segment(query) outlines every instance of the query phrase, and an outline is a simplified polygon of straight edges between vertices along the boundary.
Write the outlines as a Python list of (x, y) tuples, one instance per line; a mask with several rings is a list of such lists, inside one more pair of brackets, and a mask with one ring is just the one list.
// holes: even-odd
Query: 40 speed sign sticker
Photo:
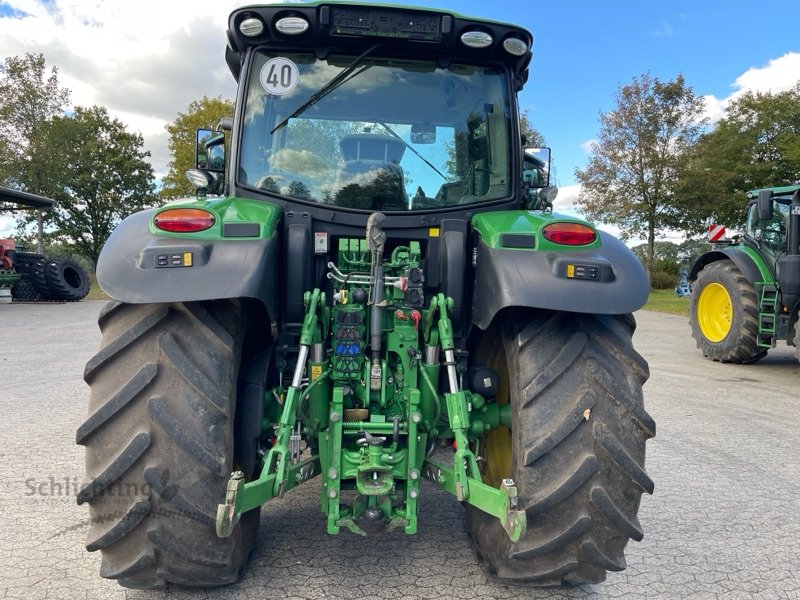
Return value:
[(297, 86), (299, 79), (299, 71), (297, 65), (292, 61), (285, 58), (279, 57), (270, 59), (265, 63), (260, 72), (260, 82), (262, 86), (268, 93), (280, 96), (285, 95), (292, 91)]

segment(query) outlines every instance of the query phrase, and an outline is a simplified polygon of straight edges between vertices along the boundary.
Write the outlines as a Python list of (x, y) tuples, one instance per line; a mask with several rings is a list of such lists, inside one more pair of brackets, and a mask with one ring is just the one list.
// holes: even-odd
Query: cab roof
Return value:
[[(517, 90), (521, 89), (527, 79), (533, 41), (533, 35), (522, 27), (489, 19), (468, 17), (451, 11), (391, 4), (374, 4), (358, 2), (333, 2), (329, 0), (315, 0), (310, 2), (251, 5), (234, 10), (229, 17), (226, 60), (233, 75), (238, 80), (245, 54), (253, 46), (277, 50), (312, 50), (321, 58), (330, 53), (360, 53), (371, 45), (380, 44), (376, 55), (423, 59), (435, 58), (442, 67), (454, 61), (496, 66), (501, 64), (511, 68)], [(291, 34), (282, 33), (275, 27), (279, 20), (291, 17), (303, 19), (309, 24), (305, 32)], [(468, 46), (461, 37), (472, 31), (490, 35), (491, 43), (481, 48)], [(507, 49), (506, 42), (512, 38), (522, 41), (527, 49), (517, 56)], [(247, 35), (241, 32), (242, 23), (255, 18), (256, 30), (261, 24), (261, 31)]]

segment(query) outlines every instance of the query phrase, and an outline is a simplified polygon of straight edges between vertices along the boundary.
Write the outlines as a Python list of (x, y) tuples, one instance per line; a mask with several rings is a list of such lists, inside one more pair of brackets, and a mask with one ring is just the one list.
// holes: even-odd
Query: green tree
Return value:
[(168, 147), (171, 154), (171, 160), (168, 165), (168, 173), (163, 179), (159, 197), (169, 199), (194, 195), (195, 189), (185, 176), (186, 169), (195, 168), (195, 152), (196, 130), (202, 128), (214, 130), (222, 117), (233, 117), (234, 105), (232, 101), (220, 97), (209, 98), (204, 95), (202, 99), (192, 101), (185, 112), (179, 113), (176, 120), (166, 126), (169, 136)]
[(745, 194), (748, 190), (789, 184), (800, 181), (800, 82), (790, 90), (776, 94), (747, 92), (728, 106), (724, 116), (713, 130), (700, 138), (685, 162), (680, 179), (679, 196), (683, 205), (684, 222), (682, 229), (689, 234), (701, 234), (709, 223), (721, 223), (733, 228), (741, 228), (745, 223), (747, 202)]
[[(70, 92), (59, 85), (57, 68), (52, 66), (48, 76), (45, 58), (42, 54), (27, 53), (23, 56), (8, 57), (0, 67), (0, 165), (0, 184), (50, 197), (56, 188), (55, 182), (50, 173), (51, 151), (43, 142), (53, 117), (63, 114), (69, 103)], [(43, 252), (43, 210), (37, 210), (39, 252)]]
[(296, 198), (307, 199), (311, 199), (311, 193), (307, 186), (303, 182), (299, 181), (294, 181), (290, 183), (288, 188), (287, 195)]
[(69, 245), (95, 264), (103, 245), (117, 223), (131, 213), (153, 205), (155, 201), (153, 171), (147, 160), (149, 153), (142, 150), (143, 140), (141, 134), (128, 132), (119, 120), (111, 118), (104, 107), (77, 107), (71, 116), (54, 117), (42, 142), (51, 152), (50, 176), (59, 184), (53, 195), (57, 205), (47, 213), (47, 221), (52, 227), (51, 238)]
[[(679, 268), (679, 260), (680, 246), (674, 242), (659, 240), (654, 243), (653, 251), (652, 272), (665, 272), (676, 276)], [(636, 245), (632, 249), (633, 253), (639, 258), (643, 265), (646, 264), (648, 248), (647, 243)]]
[(58, 79), (58, 69), (52, 66), (48, 77), (45, 58), (42, 54), (27, 53), (23, 56), (8, 57), (0, 67), (0, 137), (4, 142), (9, 153), (23, 158), (38, 129), (53, 117), (63, 113), (69, 103), (70, 91), (59, 86)]
[(529, 147), (541, 147), (546, 146), (546, 142), (544, 136), (531, 124), (528, 110), (525, 110), (520, 113), (520, 128), (521, 134), (524, 140), (524, 144)]
[(677, 258), (680, 267), (689, 269), (701, 255), (711, 250), (711, 245), (706, 238), (688, 238), (679, 245)]
[(675, 190), (682, 158), (698, 137), (702, 124), (703, 101), (686, 84), (682, 75), (666, 83), (646, 73), (616, 91), (616, 108), (600, 115), (601, 130), (586, 169), (576, 169), (576, 177), (583, 186), (577, 202), (589, 219), (617, 225), (624, 240), (634, 236), (641, 236), (647, 239), (646, 269), (651, 272), (656, 232), (680, 223), (680, 211), (676, 204)]

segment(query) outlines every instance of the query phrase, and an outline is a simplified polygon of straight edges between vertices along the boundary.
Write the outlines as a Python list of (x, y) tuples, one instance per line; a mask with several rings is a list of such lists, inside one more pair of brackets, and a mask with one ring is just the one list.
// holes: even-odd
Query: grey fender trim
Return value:
[(722, 260), (731, 260), (739, 269), (748, 281), (754, 284), (756, 282), (761, 281), (761, 274), (758, 268), (751, 258), (744, 253), (733, 248), (727, 248), (720, 250), (713, 250), (704, 254), (697, 259), (690, 271), (688, 277), (689, 281), (695, 281), (702, 269), (709, 264)]
[[(148, 210), (131, 215), (120, 223), (105, 244), (97, 263), (97, 279), (103, 290), (113, 299), (128, 303), (183, 302), (247, 297), (261, 300), (272, 318), (277, 314), (277, 249), (276, 236), (265, 240), (201, 240), (151, 235), (148, 225), (155, 210)], [(156, 255), (177, 253), (192, 252), (192, 267), (156, 268)]]
[[(487, 328), (498, 312), (507, 307), (524, 307), (594, 314), (626, 314), (641, 308), (647, 300), (649, 292), (649, 282), (644, 268), (632, 252), (619, 239), (600, 231), (601, 247), (592, 250), (559, 252), (498, 249), (490, 248), (481, 240), (477, 251), (473, 312), (473, 322), (482, 329)], [(568, 264), (597, 267), (599, 275), (597, 280), (567, 278), (566, 273)]]

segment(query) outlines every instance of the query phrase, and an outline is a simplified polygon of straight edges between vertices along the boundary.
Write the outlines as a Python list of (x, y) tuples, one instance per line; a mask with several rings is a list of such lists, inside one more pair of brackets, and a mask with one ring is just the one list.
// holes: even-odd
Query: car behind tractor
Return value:
[[(51, 300), (62, 301), (79, 301), (88, 294), (89, 284), (87, 274), (78, 263), (69, 257), (48, 257), (43, 254), (20, 251), (12, 238), (0, 239), (0, 302), (9, 302), (13, 299), (21, 301)], [(50, 208), (54, 201), (37, 195), (4, 188), (0, 188), (0, 202), (8, 202), (24, 208)]]
[(426, 529), (425, 514), (418, 514), (425, 479), (463, 502), (469, 534), (490, 572), (507, 581), (547, 585), (593, 583), (624, 567), (627, 540), (644, 536), (637, 515), (642, 492), (653, 493), (653, 483), (645, 470), (645, 441), (655, 434), (655, 424), (644, 408), (642, 389), (649, 367), (632, 346), (633, 316), (647, 298), (649, 282), (639, 262), (623, 243), (582, 220), (552, 212), (549, 149), (523, 148), (516, 95), (527, 81), (533, 36), (521, 27), (431, 9), (323, 2), (247, 6), (230, 14), (226, 61), (239, 86), (234, 116), (197, 135), (196, 168), (187, 173), (199, 190), (196, 197), (132, 215), (118, 225), (102, 251), (97, 268), (98, 283), (115, 300), (100, 313), (101, 349), (86, 365), (84, 376), (91, 388), (89, 415), (75, 436), (86, 449), (86, 483), (77, 500), (89, 505), (88, 550), (102, 552), (101, 575), (135, 588), (220, 585), (238, 580), (255, 541), (262, 505), (317, 477), (326, 532), (372, 535), (399, 529), (410, 535)]
[(699, 257), (691, 269), (689, 278), (693, 283), (693, 292), (690, 304), (690, 326), (698, 347), (706, 357), (719, 362), (751, 363), (763, 358), (780, 340), (794, 346), (800, 361), (800, 334), (798, 330), (798, 310), (800, 306), (800, 185), (755, 190), (748, 193), (749, 204), (746, 228), (743, 235), (716, 245), (712, 250)]

